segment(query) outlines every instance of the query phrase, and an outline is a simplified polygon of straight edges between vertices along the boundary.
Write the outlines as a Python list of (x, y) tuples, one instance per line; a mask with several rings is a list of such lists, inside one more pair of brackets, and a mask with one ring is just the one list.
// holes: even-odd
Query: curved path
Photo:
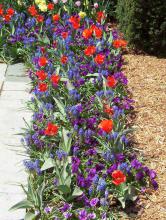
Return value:
[(126, 55), (125, 60), (127, 63), (124, 70), (129, 80), (129, 87), (132, 91), (133, 97), (136, 102), (135, 103), (136, 112), (137, 116), (135, 120), (135, 124), (137, 127), (135, 134), (136, 140), (140, 154), (141, 152), (146, 160), (145, 163), (157, 171), (158, 177), (159, 189), (154, 195), (154, 193), (149, 196), (149, 201), (141, 200), (141, 206), (143, 207), (143, 211), (137, 219), (142, 220), (165, 220), (166, 218), (166, 59), (159, 59), (154, 57), (139, 55)]
[(25, 158), (21, 155), (26, 153), (22, 152), (24, 150), (20, 143), (21, 137), (14, 134), (21, 132), (21, 128), (25, 127), (23, 117), (28, 121), (30, 117), (30, 112), (25, 111), (25, 103), (29, 98), (28, 90), (26, 92), (27, 84), (27, 77), (25, 77), (25, 70), (22, 64), (18, 64), (10, 66), (8, 66), (5, 64), (0, 64), (0, 220), (20, 220), (24, 216), (22, 211), (12, 212), (8, 211), (11, 206), (25, 198), (21, 188), (17, 185), (20, 183), (24, 183), (26, 180), (26, 176), (22, 164), (22, 160)]

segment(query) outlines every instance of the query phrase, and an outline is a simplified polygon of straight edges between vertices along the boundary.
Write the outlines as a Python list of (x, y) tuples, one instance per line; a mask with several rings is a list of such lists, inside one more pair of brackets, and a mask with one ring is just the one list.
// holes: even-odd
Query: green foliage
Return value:
[(164, 0), (155, 0), (153, 1), (149, 0), (145, 1), (141, 0), (118, 0), (117, 8), (116, 10), (117, 18), (119, 22), (121, 31), (125, 34), (126, 39), (128, 40), (131, 45), (135, 45), (137, 48), (153, 54), (160, 55), (166, 55), (166, 16), (165, 18), (166, 5)]

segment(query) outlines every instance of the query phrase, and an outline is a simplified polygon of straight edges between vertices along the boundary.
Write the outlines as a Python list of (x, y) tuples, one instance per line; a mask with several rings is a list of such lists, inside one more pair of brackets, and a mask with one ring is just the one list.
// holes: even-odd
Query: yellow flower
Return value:
[(46, 12), (47, 10), (47, 5), (44, 3), (42, 3), (38, 5), (39, 9), (43, 12)]
[(86, 17), (86, 13), (81, 11), (80, 10), (79, 16), (82, 18)]

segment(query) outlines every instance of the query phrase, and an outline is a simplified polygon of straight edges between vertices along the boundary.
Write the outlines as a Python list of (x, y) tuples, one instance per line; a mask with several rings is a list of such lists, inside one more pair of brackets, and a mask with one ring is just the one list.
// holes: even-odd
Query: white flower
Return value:
[(94, 8), (98, 9), (96, 8), (98, 8), (98, 3), (94, 3)]

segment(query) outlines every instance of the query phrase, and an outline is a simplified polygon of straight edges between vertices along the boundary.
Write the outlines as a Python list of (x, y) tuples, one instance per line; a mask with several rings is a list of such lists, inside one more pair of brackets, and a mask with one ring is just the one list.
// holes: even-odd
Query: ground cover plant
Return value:
[[(156, 173), (145, 165), (142, 160), (138, 160), (130, 141), (131, 128), (128, 122), (128, 118), (133, 109), (133, 101), (129, 96), (127, 86), (127, 79), (122, 71), (123, 63), (122, 50), (128, 45), (117, 30), (108, 31), (105, 19), (107, 13), (98, 7), (94, 7), (92, 18), (86, 7), (87, 1), (83, 7), (84, 11), (75, 10), (64, 1), (60, 1), (61, 7), (57, 6), (57, 2), (36, 1), (29, 5), (28, 1), (20, 2), (20, 5), (15, 6), (18, 11), (11, 7), (0, 5), (0, 13), (2, 53), (5, 57), (5, 48), (15, 48), (17, 54), (23, 56), (27, 66), (32, 88), (32, 99), (26, 104), (33, 113), (31, 123), (27, 123), (22, 142), (26, 149), (29, 159), (25, 160), (24, 164), (29, 176), (27, 187), (23, 186), (26, 195), (26, 199), (13, 206), (11, 210), (20, 209), (26, 209), (25, 219), (40, 219), (44, 220), (73, 219), (87, 220), (92, 219), (116, 219), (118, 210), (125, 208), (128, 203), (136, 201), (140, 193), (144, 193), (148, 187), (152, 186), (157, 190)], [(68, 2), (72, 4), (73, 0)], [(20, 7), (24, 9), (20, 11)]]

